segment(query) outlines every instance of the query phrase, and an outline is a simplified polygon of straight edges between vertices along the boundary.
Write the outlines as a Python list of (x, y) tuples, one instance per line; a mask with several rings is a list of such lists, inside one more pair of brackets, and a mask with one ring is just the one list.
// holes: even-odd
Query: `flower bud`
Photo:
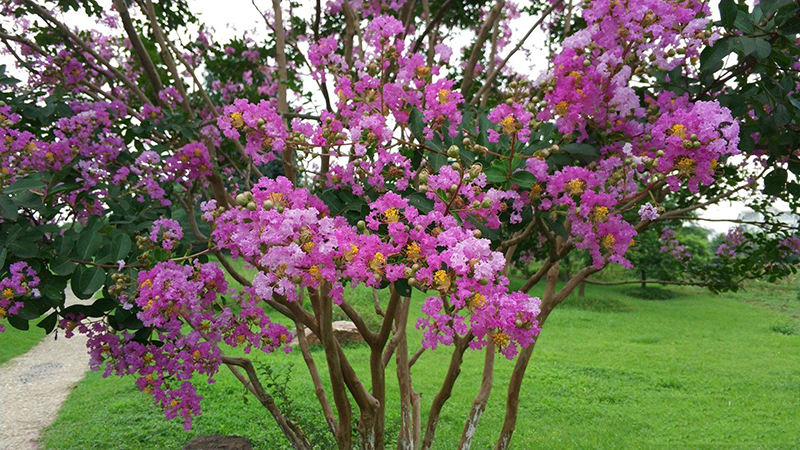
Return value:
[(360, 229), (364, 229), (366, 226), (366, 222), (363, 220), (359, 220), (357, 223), (357, 227)]
[(271, 200), (267, 200), (263, 202), (263, 208), (266, 210), (271, 210), (274, 206), (274, 202)]
[(478, 239), (479, 239), (482, 237), (482, 233), (480, 229), (477, 229), (473, 230), (473, 236)]
[(484, 208), (490, 208), (492, 205), (492, 200), (488, 197), (486, 197), (482, 200), (481, 205)]
[(456, 145), (452, 145), (448, 148), (447, 152), (447, 156), (453, 158), (458, 158), (460, 151), (459, 147)]
[(243, 193), (241, 193), (236, 196), (236, 203), (240, 206), (246, 206), (249, 201), (248, 197)]

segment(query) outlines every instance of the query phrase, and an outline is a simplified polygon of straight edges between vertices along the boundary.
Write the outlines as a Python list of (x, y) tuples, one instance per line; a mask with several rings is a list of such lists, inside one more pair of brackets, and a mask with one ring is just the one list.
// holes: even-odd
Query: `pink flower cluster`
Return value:
[(528, 346), (538, 331), (535, 318), (539, 300), (525, 295), (507, 295), (507, 278), (501, 275), (506, 260), (500, 252), (491, 251), (489, 240), (477, 238), (474, 231), (459, 225), (455, 217), (435, 210), (423, 215), (402, 196), (389, 192), (370, 203), (370, 211), (360, 229), (349, 225), (343, 217), (328, 217), (326, 208), (320, 200), (281, 177), (276, 180), (262, 178), (250, 192), (239, 194), (241, 207), (225, 210), (214, 223), (213, 237), (219, 247), (229, 250), (233, 257), (241, 257), (259, 270), (253, 281), (253, 294), (268, 301), (277, 297), (293, 301), (297, 300), (297, 285), (315, 291), (330, 285), (330, 294), (336, 303), (342, 302), (345, 286), (355, 287), (360, 284), (378, 288), (383, 281), (396, 282), (403, 280), (410, 286), (427, 291), (437, 291), (438, 295), (427, 300), (423, 310), (429, 318), (420, 321), (417, 326), (425, 330), (424, 346), (435, 347), (438, 343), (449, 344), (455, 332), (466, 333), (471, 324), (477, 348), (491, 340), (509, 357), (513, 357), (519, 346)]
[(225, 107), (222, 115), (216, 120), (220, 129), (228, 139), (238, 140), (244, 132), (246, 138), (245, 152), (251, 157), (256, 164), (263, 164), (275, 159), (275, 154), (283, 151), (288, 137), (286, 127), (277, 111), (269, 102), (262, 100), (257, 104), (253, 104), (244, 99), (236, 99), (233, 104)]
[(159, 245), (164, 249), (168, 251), (172, 251), (183, 236), (183, 230), (179, 223), (172, 219), (163, 219), (163, 218), (153, 222), (153, 225), (149, 237), (152, 242)]
[[(0, 319), (6, 318), (10, 316), (15, 316), (24, 305), (22, 299), (29, 296), (36, 298), (40, 297), (40, 293), (37, 288), (40, 282), (36, 272), (25, 262), (16, 262), (9, 266), (9, 276), (0, 280)], [(4, 332), (4, 325), (0, 323), (0, 332)]]
[(167, 159), (167, 170), (175, 179), (191, 181), (199, 179), (203, 179), (211, 174), (212, 163), (210, 159), (209, 151), (203, 143), (195, 142), (186, 145), (175, 155)]

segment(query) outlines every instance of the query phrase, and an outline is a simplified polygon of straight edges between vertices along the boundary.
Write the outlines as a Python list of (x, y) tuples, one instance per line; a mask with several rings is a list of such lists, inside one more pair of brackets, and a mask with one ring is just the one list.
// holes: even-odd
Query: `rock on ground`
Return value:
[[(354, 323), (349, 321), (334, 321), (332, 324), (334, 337), (337, 339), (340, 344), (355, 342), (363, 342), (364, 340)], [(305, 335), (307, 340), (310, 345), (319, 344), (317, 336), (312, 333), (310, 329), (305, 328)], [(295, 336), (289, 345), (293, 347), (298, 345), (297, 332), (297, 328), (293, 331)]]
[[(54, 421), (61, 406), (73, 388), (84, 376), (88, 368), (89, 357), (86, 347), (86, 338), (80, 334), (66, 340), (62, 331), (56, 341), (53, 334), (47, 336), (28, 352), (9, 361), (0, 368), (0, 450), (20, 450), (41, 448), (41, 444), (37, 442), (43, 430)], [(67, 304), (77, 303), (71, 292), (67, 292)], [(39, 330), (31, 330), (30, 332), (42, 332)]]

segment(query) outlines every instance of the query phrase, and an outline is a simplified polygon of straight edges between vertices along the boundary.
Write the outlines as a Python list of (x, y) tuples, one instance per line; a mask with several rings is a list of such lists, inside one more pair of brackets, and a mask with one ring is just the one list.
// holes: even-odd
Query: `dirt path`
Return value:
[[(88, 368), (89, 357), (85, 346), (86, 340), (81, 334), (66, 340), (61, 332), (55, 341), (52, 334), (46, 337), (28, 352), (9, 361), (0, 368), (0, 450), (18, 450), (42, 448), (36, 441), (44, 429), (54, 421), (61, 406), (74, 387), (84, 376)], [(67, 304), (78, 302), (69, 291), (67, 297)]]

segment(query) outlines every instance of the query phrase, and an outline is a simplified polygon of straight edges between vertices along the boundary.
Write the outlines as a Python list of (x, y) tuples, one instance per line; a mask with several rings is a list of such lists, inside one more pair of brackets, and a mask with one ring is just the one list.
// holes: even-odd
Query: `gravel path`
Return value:
[[(80, 334), (66, 340), (61, 332), (55, 341), (51, 333), (28, 352), (9, 361), (0, 368), (0, 450), (21, 450), (42, 448), (36, 441), (44, 429), (54, 421), (61, 406), (74, 387), (84, 376), (88, 368), (89, 357), (85, 346), (86, 338)], [(78, 302), (71, 292), (67, 292), (67, 305)]]

